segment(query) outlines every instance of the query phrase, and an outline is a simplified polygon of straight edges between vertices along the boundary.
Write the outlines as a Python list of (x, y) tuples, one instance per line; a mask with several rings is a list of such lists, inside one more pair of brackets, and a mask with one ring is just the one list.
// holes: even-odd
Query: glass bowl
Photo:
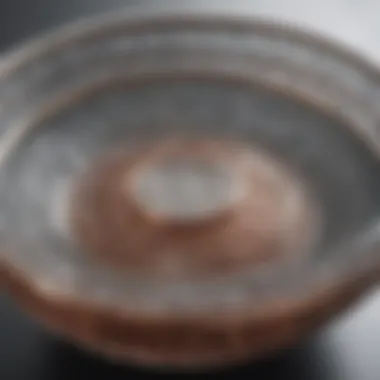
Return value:
[(85, 21), (29, 43), (4, 57), (0, 77), (0, 123), (2, 134), (0, 145), (0, 277), (5, 287), (24, 308), (51, 329), (82, 347), (128, 363), (186, 368), (225, 365), (260, 357), (293, 344), (346, 308), (376, 281), (380, 262), (378, 251), (380, 200), (379, 151), (379, 74), (377, 69), (344, 48), (292, 26), (259, 19), (196, 12), (159, 14), (131, 12), (110, 17)]

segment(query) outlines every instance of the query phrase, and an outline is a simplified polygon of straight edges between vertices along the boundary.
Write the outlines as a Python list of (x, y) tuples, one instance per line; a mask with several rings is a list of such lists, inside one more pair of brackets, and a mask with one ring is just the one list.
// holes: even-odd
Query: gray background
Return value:
[[(317, 336), (274, 359), (215, 374), (215, 378), (234, 378), (240, 376), (263, 379), (282, 379), (287, 376), (293, 380), (301, 379), (312, 380), (318, 379), (380, 380), (380, 296), (377, 291), (373, 291), (351, 310)], [(105, 379), (138, 378), (150, 378), (151, 374), (141, 371), (114, 366), (75, 350), (56, 340), (42, 328), (23, 315), (12, 302), (4, 296), (0, 298), (0, 380), (65, 379), (98, 375)], [(340, 41), (365, 55), (370, 59), (380, 64), (380, 3), (376, 0), (284, 0), (208, 1), (205, 6), (202, 1), (187, 1), (178, 0), (172, 2), (175, 6), (203, 8), (209, 10), (213, 8), (224, 12), (251, 13), (294, 21)], [(0, 0), (0, 52), (4, 52), (16, 44), (68, 21), (131, 4), (143, 6), (152, 5), (159, 7), (164, 3), (170, 6), (170, 1), (153, 0), (149, 1), (107, 0)]]

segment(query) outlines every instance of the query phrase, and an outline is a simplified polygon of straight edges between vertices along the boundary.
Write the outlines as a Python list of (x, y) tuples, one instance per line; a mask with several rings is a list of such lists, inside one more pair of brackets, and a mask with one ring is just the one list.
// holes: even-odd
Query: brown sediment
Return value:
[[(309, 243), (316, 228), (315, 213), (297, 178), (293, 177), (276, 161), (262, 152), (249, 150), (242, 145), (224, 141), (169, 139), (138, 149), (119, 149), (93, 164), (89, 171), (81, 175), (75, 186), (71, 200), (70, 218), (73, 235), (89, 255), (94, 255), (107, 263), (142, 273), (182, 276), (232, 272), (245, 267), (267, 262), (282, 261), (299, 252)], [(175, 162), (183, 159), (202, 161), (227, 167), (231, 175), (230, 182), (237, 182), (237, 187), (241, 186), (241, 195), (209, 215), (197, 215), (193, 218), (183, 219), (155, 211), (137, 200), (135, 182), (150, 168), (154, 169), (166, 162)]]

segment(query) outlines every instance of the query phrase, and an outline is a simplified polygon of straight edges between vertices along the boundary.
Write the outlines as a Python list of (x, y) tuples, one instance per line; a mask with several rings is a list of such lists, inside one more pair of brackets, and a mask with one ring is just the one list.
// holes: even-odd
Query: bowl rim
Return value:
[(160, 8), (136, 6), (128, 6), (121, 10), (108, 12), (99, 15), (83, 17), (60, 26), (49, 31), (41, 32), (12, 47), (1, 55), (0, 66), (0, 80), (7, 78), (12, 73), (33, 60), (59, 48), (63, 45), (82, 41), (123, 29), (128, 31), (149, 29), (162, 27), (181, 25), (205, 27), (209, 30), (214, 29), (247, 30), (278, 34), (283, 34), (286, 39), (305, 44), (311, 44), (314, 48), (348, 61), (360, 69), (366, 71), (368, 75), (380, 80), (380, 67), (370, 57), (366, 57), (348, 44), (317, 30), (304, 26), (299, 23), (276, 17), (256, 15), (247, 15), (241, 12), (231, 13), (214, 9), (200, 10), (189, 8), (181, 11), (174, 7), (166, 7)]

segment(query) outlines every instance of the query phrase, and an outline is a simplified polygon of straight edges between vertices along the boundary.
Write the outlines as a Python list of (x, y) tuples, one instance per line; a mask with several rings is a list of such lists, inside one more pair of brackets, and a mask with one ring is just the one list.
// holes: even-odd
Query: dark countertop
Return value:
[[(345, 315), (309, 341), (275, 358), (259, 363), (248, 365), (244, 367), (215, 374), (215, 378), (233, 378), (244, 375), (248, 378), (275, 379), (335, 380), (380, 380), (380, 295), (375, 291)], [(152, 374), (132, 369), (115, 366), (76, 350), (57, 340), (27, 317), (8, 299), (0, 296), (0, 380), (66, 380), (77, 376), (89, 378), (95, 375), (107, 380), (127, 378), (149, 378)], [(309, 2), (305, 0), (255, 0), (235, 1), (217, 7), (221, 10), (251, 12), (290, 19), (337, 38), (375, 60), (380, 60), (380, 25), (378, 21), (380, 5), (376, 0), (322, 0), (318, 2)], [(153, 3), (157, 6), (166, 1), (154, 0), (68, 0), (64, 1), (50, 0), (0, 0), (0, 52), (38, 33), (42, 33), (56, 26), (83, 16), (101, 12), (130, 4), (141, 4)], [(219, 1), (209, 0), (207, 6), (202, 5), (202, 1), (192, 1), (190, 6), (210, 8)], [(176, 0), (175, 4), (185, 3), (181, 0)]]

